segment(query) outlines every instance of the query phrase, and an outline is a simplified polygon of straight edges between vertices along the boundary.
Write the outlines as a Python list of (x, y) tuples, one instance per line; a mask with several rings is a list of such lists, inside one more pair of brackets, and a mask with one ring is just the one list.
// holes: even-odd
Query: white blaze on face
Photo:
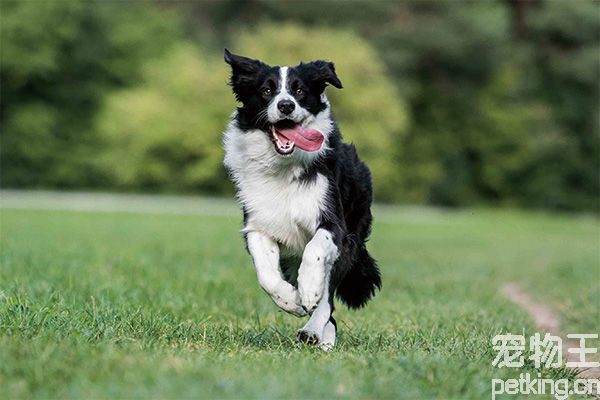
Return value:
[(288, 71), (289, 67), (282, 67), (281, 66), (280, 71), (279, 93), (277, 97), (281, 100), (288, 99), (294, 100), (290, 94), (288, 93), (287, 86), (287, 79)]
[[(305, 116), (306, 110), (302, 109), (296, 100), (288, 91), (288, 73), (289, 67), (285, 66), (280, 68), (280, 75), (278, 91), (277, 95), (272, 100), (268, 108), (267, 114), (268, 114), (269, 121), (273, 123), (283, 119), (290, 119), (298, 122)], [(295, 106), (294, 111), (288, 115), (281, 113), (278, 108), (278, 103), (283, 100), (289, 100), (293, 102)]]

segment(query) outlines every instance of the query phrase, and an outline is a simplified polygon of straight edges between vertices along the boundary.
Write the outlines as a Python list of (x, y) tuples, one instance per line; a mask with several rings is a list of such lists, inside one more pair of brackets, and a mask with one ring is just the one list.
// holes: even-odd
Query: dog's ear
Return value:
[(245, 72), (250, 73), (258, 71), (259, 68), (264, 65), (263, 63), (258, 60), (251, 59), (243, 56), (232, 54), (228, 49), (224, 49), (224, 58), (225, 62), (229, 64), (232, 68), (232, 70), (239, 72)]
[(309, 69), (311, 80), (317, 83), (322, 85), (323, 90), (328, 83), (335, 87), (339, 89), (343, 88), (342, 84), (336, 73), (334, 63), (328, 61), (319, 60), (308, 63), (304, 65)]
[(246, 97), (251, 95), (254, 89), (257, 76), (261, 70), (270, 67), (258, 60), (257, 60), (233, 54), (228, 49), (224, 49), (224, 61), (230, 65), (232, 70), (230, 82), (234, 94), (237, 100), (243, 102)]
[(261, 61), (255, 60), (247, 57), (239, 56), (230, 52), (229, 50), (225, 49), (224, 59), (227, 64), (231, 65), (231, 75), (232, 83), (236, 83), (234, 79), (238, 79), (242, 81), (254, 78), (261, 69), (269, 66)]

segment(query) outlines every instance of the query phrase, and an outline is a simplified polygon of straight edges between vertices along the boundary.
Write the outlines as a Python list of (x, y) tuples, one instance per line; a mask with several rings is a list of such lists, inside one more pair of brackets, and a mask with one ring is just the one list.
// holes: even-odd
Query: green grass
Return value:
[(570, 217), (510, 211), (473, 210), (460, 212), (385, 207), (378, 209), (370, 249), (381, 265), (384, 289), (365, 310), (354, 312), (338, 307), (339, 344), (329, 355), (294, 341), (294, 332), (304, 322), (278, 311), (259, 287), (239, 233), (239, 216), (166, 215), (1, 209), (0, 324), (0, 397), (15, 398), (211, 397), (228, 398), (313, 398), (336, 397), (387, 398), (490, 398), (491, 379), (517, 375), (523, 371), (491, 368), (494, 355), (490, 340), (497, 333), (535, 333), (531, 318), (497, 293), (503, 282), (515, 281), (561, 313), (566, 332), (597, 332), (600, 319), (600, 283), (599, 244), (600, 223), (594, 217)]

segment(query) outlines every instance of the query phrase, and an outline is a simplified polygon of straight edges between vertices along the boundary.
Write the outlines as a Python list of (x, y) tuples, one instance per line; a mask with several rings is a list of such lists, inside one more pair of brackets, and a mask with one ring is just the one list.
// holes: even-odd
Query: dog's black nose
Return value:
[(281, 113), (288, 115), (288, 114), (292, 113), (295, 108), (295, 105), (293, 101), (289, 100), (282, 100), (278, 102), (277, 106)]

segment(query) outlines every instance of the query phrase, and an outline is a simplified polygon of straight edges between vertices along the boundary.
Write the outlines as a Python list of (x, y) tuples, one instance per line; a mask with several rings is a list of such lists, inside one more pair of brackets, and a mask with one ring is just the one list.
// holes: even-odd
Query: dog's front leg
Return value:
[(322, 349), (326, 351), (332, 350), (336, 341), (336, 329), (335, 322), (332, 316), (332, 300), (329, 292), (330, 288), (329, 283), (329, 276), (325, 276), (325, 286), (323, 295), (316, 308), (313, 312), (308, 322), (302, 328), (297, 331), (297, 336), (300, 341), (310, 344), (318, 345)]
[(338, 246), (336, 246), (332, 232), (322, 228), (317, 230), (314, 236), (306, 246), (303, 255), (301, 264), (298, 273), (298, 289), (302, 306), (310, 313), (314, 311), (326, 290), (326, 285), (330, 271), (339, 254)]
[(253, 259), (258, 279), (260, 285), (271, 297), (276, 304), (285, 311), (300, 317), (306, 315), (306, 311), (301, 307), (298, 291), (289, 283), (284, 280), (279, 264), (279, 248), (277, 243), (271, 238), (261, 232), (255, 231), (251, 231), (247, 233), (247, 243), (248, 249)]

